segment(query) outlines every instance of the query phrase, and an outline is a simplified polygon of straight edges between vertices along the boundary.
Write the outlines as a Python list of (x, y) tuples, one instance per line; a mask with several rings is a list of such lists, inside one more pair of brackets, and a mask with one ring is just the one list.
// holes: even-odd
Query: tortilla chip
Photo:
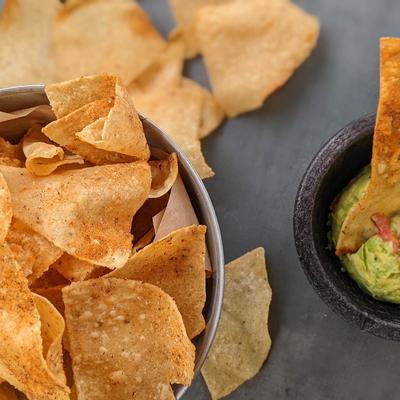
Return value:
[(50, 301), (52, 304), (63, 317), (65, 314), (65, 309), (63, 300), (62, 295), (62, 289), (66, 286), (64, 283), (63, 285), (59, 285), (45, 288), (37, 288), (33, 289), (34, 292)]
[(359, 248), (368, 238), (376, 233), (376, 228), (371, 219), (375, 214), (383, 214), (388, 216), (400, 210), (400, 102), (397, 98), (397, 92), (400, 88), (400, 38), (382, 38), (380, 42), (380, 94), (374, 134), (373, 150), (371, 166), (371, 177), (370, 182), (364, 195), (359, 202), (352, 207), (344, 221), (340, 231), (336, 251), (337, 255), (356, 252)]
[(50, 370), (58, 380), (58, 381), (66, 385), (66, 378), (63, 367), (63, 362), (62, 339), (65, 328), (65, 323), (63, 317), (51, 303), (49, 300), (37, 294), (33, 294), (35, 304), (40, 316), (41, 326), (41, 332), (43, 351), (43, 355)]
[(142, 114), (150, 119), (169, 135), (184, 151), (202, 178), (212, 177), (214, 174), (210, 167), (207, 165), (201, 152), (201, 146), (198, 139), (200, 135), (209, 130), (210, 124), (204, 128), (208, 108), (205, 108), (205, 102), (209, 100), (207, 91), (199, 85), (188, 79), (183, 79), (180, 86), (159, 87), (144, 95), (133, 96), (133, 100)]
[(174, 399), (170, 383), (190, 384), (193, 375), (195, 348), (187, 337), (181, 316), (172, 298), (155, 286), (144, 283), (113, 278), (92, 280), (72, 284), (62, 291), (66, 309), (66, 320), (73, 368), (78, 397), (90, 400), (100, 400), (104, 399), (125, 400), (132, 397), (133, 392), (138, 399)]
[(178, 175), (178, 160), (176, 154), (172, 152), (167, 159), (159, 160), (153, 160), (149, 162), (151, 168), (152, 178), (151, 188), (149, 198), (157, 198), (162, 196), (168, 192), (171, 188), (175, 181)]
[(23, 149), (26, 159), (25, 165), (28, 171), (35, 175), (42, 176), (48, 175), (55, 171), (59, 166), (71, 164), (83, 164), (84, 162), (83, 158), (78, 155), (65, 155), (63, 149), (51, 143), (41, 131), (41, 125), (34, 125), (23, 138)]
[(64, 253), (54, 264), (52, 267), (57, 270), (60, 274), (70, 281), (72, 282), (85, 280), (90, 278), (93, 273), (98, 267), (91, 263), (84, 261), (78, 259), (66, 253)]
[[(82, 109), (90, 103), (98, 104), (100, 114), (97, 120), (89, 121), (88, 125), (84, 126), (81, 131), (76, 131), (75, 136), (82, 141), (90, 144), (99, 149), (123, 154), (139, 159), (147, 160), (150, 154), (142, 124), (134, 107), (131, 103), (126, 89), (122, 85), (118, 77), (107, 74), (83, 77), (74, 80), (46, 86), (46, 91), (53, 109), (58, 118), (64, 118), (80, 109), (88, 111), (87, 107)], [(108, 114), (103, 114), (104, 110), (108, 109), (112, 102)], [(94, 102), (103, 100), (103, 106), (99, 103)]]
[(202, 374), (207, 384), (213, 400), (219, 399), (229, 394), (244, 382), (254, 376), (261, 368), (269, 352), (271, 345), (271, 341), (268, 330), (268, 316), (272, 293), (268, 280), (266, 270), (264, 249), (258, 248), (225, 265), (225, 286), (223, 307), (217, 333), (208, 357), (202, 368)]
[(178, 86), (181, 82), (184, 64), (183, 55), (183, 42), (180, 40), (169, 40), (168, 45), (151, 66), (128, 86), (128, 91), (132, 98), (135, 98), (135, 95), (141, 95), (152, 92), (154, 90), (168, 86)]
[(0, 174), (0, 244), (3, 244), (7, 235), (10, 226), (13, 213), (12, 207), (11, 196), (7, 183), (4, 177)]
[(211, 168), (206, 162), (204, 158), (203, 154), (201, 150), (201, 145), (200, 140), (182, 136), (178, 136), (172, 139), (176, 140), (175, 141), (185, 153), (195, 169), (201, 178), (204, 179), (215, 176), (214, 172)]
[(60, 13), (55, 25), (55, 51), (58, 71), (62, 79), (72, 79), (78, 76), (109, 72), (120, 76), (126, 86), (150, 66), (165, 46), (165, 42), (142, 9), (134, 2), (123, 0), (105, 1), (93, 0), (91, 1), (82, 1), (74, 4), (66, 5)]
[(6, 242), (23, 272), (28, 279), (29, 283), (33, 282), (45, 273), (49, 268), (62, 254), (62, 250), (58, 248), (44, 237), (30, 228), (24, 223), (17, 218), (13, 218), (6, 238)]
[(284, 0), (254, 0), (245, 2), (232, 2), (225, 4), (204, 6), (198, 11), (196, 28), (202, 52), (214, 93), (218, 102), (230, 117), (258, 108), (268, 96), (285, 83), (310, 54), (316, 43), (319, 32), (319, 22), (315, 17), (308, 14), (292, 3)]
[(27, 281), (7, 246), (3, 245), (0, 249), (0, 280), (2, 289), (0, 293), (0, 333), (1, 337), (0, 344), (0, 377), (8, 382), (32, 399), (45, 400), (68, 399), (69, 389), (50, 371), (42, 352), (41, 324), (40, 315), (35, 305), (33, 295), (29, 290)]
[(55, 17), (62, 4), (57, 0), (44, 0), (39, 2), (28, 0), (6, 0), (0, 12), (0, 35), (1, 39), (0, 46), (0, 87), (33, 84), (41, 84), (54, 81), (55, 77), (54, 57), (51, 50), (52, 32)]
[(164, 238), (149, 245), (131, 257), (123, 267), (105, 276), (110, 277), (136, 280), (150, 283), (159, 287), (174, 299), (181, 314), (190, 340), (204, 330), (205, 322), (202, 313), (206, 299), (205, 284), (205, 237), (206, 227), (193, 225), (173, 232)]
[(199, 138), (202, 139), (207, 136), (220, 126), (225, 118), (225, 113), (212, 94), (207, 90), (198, 85), (204, 94), (204, 100), (202, 112), (200, 121), (199, 134)]
[(18, 400), (15, 389), (12, 386), (5, 382), (4, 382), (0, 384), (0, 400)]
[(0, 168), (9, 186), (13, 203), (14, 215), (61, 249), (79, 259), (111, 268), (118, 268), (125, 264), (130, 254), (132, 238), (130, 231), (133, 216), (147, 198), (150, 190), (151, 179), (150, 166), (145, 162), (141, 161), (135, 163), (99, 166), (75, 170), (64, 171), (45, 177), (34, 177), (24, 169), (2, 166)]
[(189, 1), (185, 0), (169, 0), (177, 25), (177, 31), (172, 35), (177, 36), (182, 35), (185, 46), (185, 55), (187, 58), (191, 58), (197, 55), (199, 51), (199, 46), (198, 39), (196, 36), (195, 22), (196, 18), (196, 11), (206, 4), (214, 4), (225, 3), (233, 0), (193, 0)]

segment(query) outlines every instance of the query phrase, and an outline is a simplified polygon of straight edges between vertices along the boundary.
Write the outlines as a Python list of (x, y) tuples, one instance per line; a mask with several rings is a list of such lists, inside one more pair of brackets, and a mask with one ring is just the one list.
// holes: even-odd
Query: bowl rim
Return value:
[[(190, 184), (197, 199), (202, 216), (204, 216), (203, 220), (207, 220), (207, 231), (206, 238), (213, 270), (212, 294), (208, 312), (208, 320), (206, 320), (206, 327), (199, 337), (202, 337), (201, 346), (199, 352), (196, 345), (196, 360), (193, 380), (196, 378), (205, 360), (215, 338), (216, 332), (218, 326), (223, 303), (224, 285), (224, 255), (223, 244), (217, 216), (209, 195), (202, 180), (193, 166), (185, 154), (180, 148), (163, 130), (142, 114), (138, 112), (144, 128), (154, 132), (161, 137), (161, 145), (173, 150), (175, 152), (187, 178), (188, 179), (184, 179), (185, 185)], [(46, 104), (40, 101), (48, 101), (43, 85), (22, 85), (3, 88), (0, 88), (0, 99), (14, 98), (17, 96), (24, 96), (28, 98), (27, 103), (31, 97), (33, 105)], [(190, 386), (176, 385), (175, 393), (176, 399), (180, 399)]]
[(315, 244), (313, 232), (313, 216), (316, 202), (314, 200), (327, 170), (346, 150), (365, 136), (371, 135), (375, 123), (376, 113), (370, 113), (348, 123), (321, 146), (309, 164), (301, 180), (295, 199), (293, 215), (293, 230), (295, 245), (299, 258), (301, 266), (308, 280), (315, 291), (326, 305), (343, 319), (355, 325), (363, 331), (385, 339), (400, 340), (400, 324), (370, 313), (362, 309), (350, 299), (345, 299), (339, 289), (329, 278), (318, 255)]

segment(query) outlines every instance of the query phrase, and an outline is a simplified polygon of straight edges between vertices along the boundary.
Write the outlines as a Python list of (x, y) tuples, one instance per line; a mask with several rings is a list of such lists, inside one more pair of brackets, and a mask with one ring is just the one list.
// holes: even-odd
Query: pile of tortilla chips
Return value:
[[(117, 75), (128, 88), (128, 93), (140, 112), (165, 130), (184, 150), (202, 178), (212, 177), (215, 173), (207, 164), (202, 153), (200, 140), (208, 135), (222, 123), (226, 115), (231, 117), (260, 107), (266, 98), (284, 84), (309, 55), (316, 44), (319, 32), (319, 21), (288, 0), (169, 0), (177, 25), (166, 41), (140, 6), (134, 0), (67, 0), (62, 4), (57, 0), (34, 1), (30, 0), (5, 0), (0, 16), (0, 87), (24, 84), (37, 84), (68, 80), (78, 76), (108, 73)], [(53, 149), (41, 143), (47, 150), (42, 159), (37, 159), (36, 150), (27, 138), (26, 149), (32, 160), (29, 168), (47, 169), (46, 160), (52, 164), (80, 163), (85, 154), (77, 153), (72, 159), (69, 155), (55, 154)], [(184, 60), (200, 53), (204, 59), (213, 92), (183, 76)], [(114, 134), (105, 127), (111, 124), (112, 116), (106, 122), (103, 115), (97, 115), (95, 124), (80, 132), (80, 139), (90, 144), (96, 143), (98, 149), (107, 150), (106, 136)], [(72, 114), (61, 123), (73, 123), (79, 118), (79, 114)], [(75, 143), (62, 144), (69, 150)], [(108, 112), (107, 104), (103, 104), (103, 114)], [(90, 147), (80, 149), (85, 153)]]
[(23, 395), (32, 400), (107, 399), (125, 400), (134, 394), (137, 399), (175, 399), (172, 384), (190, 385), (194, 374), (195, 347), (191, 341), (205, 329), (203, 310), (206, 299), (206, 269), (211, 273), (205, 242), (206, 227), (199, 224), (179, 173), (177, 156), (155, 149), (151, 155), (142, 124), (123, 84), (113, 75), (101, 74), (45, 86), (50, 103), (39, 118), (36, 110), (24, 110), (1, 115), (0, 126), (17, 120), (27, 128), (23, 133), (17, 123), (8, 132), (18, 143), (12, 144), (3, 139), (0, 148), (0, 395), (12, 399)]

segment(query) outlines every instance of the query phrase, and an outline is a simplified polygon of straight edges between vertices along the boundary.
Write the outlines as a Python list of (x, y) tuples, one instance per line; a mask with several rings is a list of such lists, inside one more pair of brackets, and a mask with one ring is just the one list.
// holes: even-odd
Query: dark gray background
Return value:
[[(270, 328), (273, 344), (269, 358), (259, 374), (228, 397), (229, 399), (304, 400), (391, 400), (399, 397), (400, 385), (399, 373), (400, 343), (385, 341), (361, 332), (340, 319), (327, 308), (313, 291), (300, 268), (293, 242), (292, 229), (292, 211), (296, 190), (305, 168), (322, 143), (349, 121), (376, 109), (378, 85), (378, 37), (383, 36), (400, 36), (400, 2), (395, 0), (298, 0), (300, 5), (320, 18), (322, 28), (319, 43), (312, 55), (281, 90), (269, 98), (262, 109), (228, 121), (215, 133), (203, 142), (205, 157), (217, 175), (206, 183), (220, 222), (225, 248), (225, 258), (229, 261), (258, 246), (266, 247), (269, 274), (273, 292), (273, 299), (270, 317)], [(165, 34), (172, 28), (173, 23), (166, 0), (139, 0), (140, 4), (146, 9), (159, 29)], [(201, 400), (210, 399), (202, 377), (198, 377), (185, 397), (186, 400)], [(200, 60), (195, 60), (186, 67), (187, 75), (207, 85), (206, 74)]]
[[(268, 99), (262, 109), (228, 121), (215, 133), (203, 142), (205, 157), (217, 175), (206, 183), (220, 222), (225, 249), (225, 258), (229, 261), (258, 246), (265, 246), (271, 284), (273, 289), (273, 301), (270, 316), (270, 328), (273, 344), (269, 358), (259, 374), (228, 397), (229, 399), (374, 400), (399, 398), (400, 343), (386, 341), (361, 332), (332, 313), (312, 290), (299, 265), (292, 235), (292, 213), (295, 194), (304, 170), (315, 153), (324, 142), (349, 121), (376, 109), (378, 90), (379, 36), (400, 36), (400, 2), (395, 0), (299, 0), (299, 4), (320, 18), (322, 30), (317, 48), (312, 55), (283, 88)], [(163, 33), (167, 33), (173, 24), (166, 0), (141, 0), (141, 5), (148, 11), (154, 22)], [(200, 376), (186, 395), (187, 400), (209, 400), (207, 389)], [(199, 60), (187, 65), (186, 73), (203, 84), (207, 83), (206, 73)]]

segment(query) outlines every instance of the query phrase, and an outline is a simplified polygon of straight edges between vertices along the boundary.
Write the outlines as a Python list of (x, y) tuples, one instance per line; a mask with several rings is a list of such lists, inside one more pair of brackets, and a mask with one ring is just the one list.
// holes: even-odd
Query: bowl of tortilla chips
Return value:
[(297, 194), (294, 213), (294, 232), (296, 245), (302, 266), (311, 284), (326, 304), (345, 319), (355, 324), (362, 330), (387, 339), (400, 340), (400, 259), (398, 230), (400, 203), (399, 187), (400, 173), (400, 132), (398, 120), (400, 113), (400, 105), (397, 99), (397, 94), (400, 87), (400, 65), (398, 61), (400, 38), (382, 38), (380, 45), (380, 93), (377, 114), (371, 114), (355, 120), (341, 130), (322, 147), (306, 171)]
[(3, 312), (0, 318), (0, 395), (47, 399), (100, 398), (126, 399), (134, 393), (141, 398), (180, 398), (202, 366), (215, 336), (223, 299), (223, 248), (217, 219), (212, 204), (202, 181), (185, 155), (165, 133), (135, 110), (118, 78), (112, 75), (102, 74), (47, 86), (35, 85), (0, 89), (0, 201), (1, 205), (0, 250), (0, 307)]

